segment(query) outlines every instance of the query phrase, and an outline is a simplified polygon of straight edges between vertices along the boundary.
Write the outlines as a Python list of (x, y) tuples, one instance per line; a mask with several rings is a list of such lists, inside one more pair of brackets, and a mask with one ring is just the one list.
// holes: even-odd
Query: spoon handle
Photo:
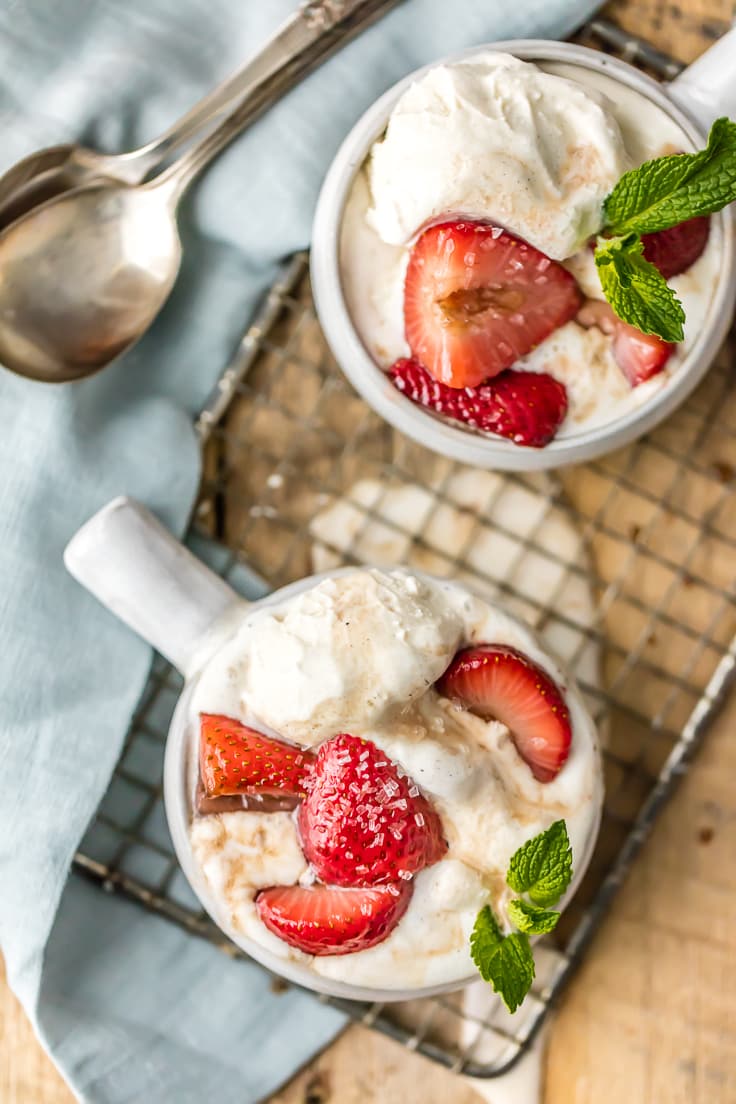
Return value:
[(266, 108), (344, 42), (345, 36), (366, 26), (370, 22), (401, 0), (314, 0), (304, 5), (295, 18), (308, 21), (309, 44), (289, 57), (284, 56), (272, 77), (254, 83), (253, 88), (243, 96), (237, 108), (213, 130), (183, 154), (175, 163), (153, 180), (152, 185), (170, 193), (171, 202), (175, 204), (194, 178), (251, 122)]
[(353, 17), (361, 20), (362, 8), (376, 7), (366, 0), (305, 0), (267, 43), (235, 73), (210, 92), (158, 138), (135, 151), (115, 158), (115, 174), (130, 184), (139, 183), (174, 151), (232, 106), (256, 95), (284, 68), (295, 64), (331, 32)]

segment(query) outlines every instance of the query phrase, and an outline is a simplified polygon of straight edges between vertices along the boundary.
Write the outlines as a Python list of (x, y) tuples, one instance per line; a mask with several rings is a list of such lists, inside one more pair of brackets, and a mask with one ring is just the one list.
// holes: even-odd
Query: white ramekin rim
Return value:
[[(333, 997), (364, 1002), (396, 1002), (428, 997), (459, 990), (478, 980), (478, 973), (439, 984), (405, 989), (384, 989), (352, 984), (320, 976), (309, 967), (273, 953), (259, 943), (234, 930), (223, 908), (209, 888), (191, 847), (190, 828), (192, 815), (190, 757), (190, 705), (197, 675), (187, 681), (174, 711), (165, 747), (163, 792), (166, 815), (177, 859), (196, 897), (219, 929), (240, 949), (270, 971), (308, 990)], [(597, 841), (602, 813), (603, 793), (603, 773), (600, 758), (600, 735), (571, 673), (560, 664), (530, 626), (504, 611), (505, 615), (535, 642), (545, 658), (551, 674), (564, 686), (574, 728), (587, 728), (597, 739), (599, 766), (596, 789), (590, 799), (595, 808), (583, 855), (576, 860), (573, 880), (559, 907), (564, 908), (572, 900), (587, 870)], [(250, 610), (281, 602), (324, 579), (351, 572), (356, 568), (347, 566), (301, 579), (280, 589), (251, 605)], [(472, 589), (451, 579), (435, 579), (426, 573), (411, 568), (411, 574)]]
[(331, 350), (343, 372), (365, 401), (394, 427), (433, 451), (470, 465), (488, 469), (522, 471), (551, 469), (591, 459), (631, 442), (661, 422), (683, 402), (705, 375), (728, 332), (736, 300), (735, 216), (730, 207), (716, 215), (721, 233), (722, 260), (721, 274), (702, 329), (685, 359), (664, 388), (641, 406), (608, 423), (551, 442), (543, 449), (533, 449), (467, 431), (422, 409), (398, 392), (367, 350), (353, 324), (342, 290), (339, 260), (340, 234), (344, 209), (355, 176), (374, 141), (382, 134), (395, 102), (412, 82), (438, 64), (451, 63), (492, 49), (510, 53), (526, 60), (566, 61), (609, 74), (644, 95), (669, 114), (696, 146), (703, 145), (706, 137), (698, 124), (668, 96), (663, 86), (626, 63), (592, 49), (562, 42), (528, 39), (485, 44), (441, 58), (407, 75), (372, 104), (347, 135), (326, 175), (315, 212), (311, 251), (311, 280), (317, 314)]

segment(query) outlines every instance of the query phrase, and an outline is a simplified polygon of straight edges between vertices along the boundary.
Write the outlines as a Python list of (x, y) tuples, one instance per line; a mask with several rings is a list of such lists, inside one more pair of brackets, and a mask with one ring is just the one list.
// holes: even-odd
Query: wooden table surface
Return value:
[[(736, 1100), (736, 845), (736, 697), (732, 697), (711, 731), (706, 744), (677, 795), (660, 820), (564, 1000), (553, 1027), (546, 1066), (545, 1104), (668, 1104), (734, 1104)], [(423, 1104), (477, 1104), (481, 1099), (473, 1086), (374, 1032), (354, 1026), (273, 1099), (272, 1104), (399, 1104), (421, 1100)], [(733, 16), (732, 0), (614, 0), (604, 14), (684, 60), (690, 60), (727, 29)], [(5, 980), (0, 959), (0, 1104), (67, 1104), (74, 1098), (43, 1052)]]

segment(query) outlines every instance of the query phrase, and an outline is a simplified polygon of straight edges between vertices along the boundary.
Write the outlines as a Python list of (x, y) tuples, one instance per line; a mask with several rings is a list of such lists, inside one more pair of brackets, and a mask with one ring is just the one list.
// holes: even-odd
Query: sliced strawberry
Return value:
[(227, 716), (211, 714), (200, 714), (200, 774), (206, 798), (249, 793), (304, 796), (306, 777), (313, 767), (316, 756), (311, 752), (266, 736)]
[(393, 365), (388, 374), (395, 386), (414, 402), (461, 422), (470, 427), (506, 438), (519, 445), (542, 447), (552, 440), (567, 411), (567, 395), (564, 385), (546, 374), (507, 370), (486, 384), (471, 388), (456, 389), (439, 382), (429, 375), (417, 360), (402, 358)]
[(701, 256), (708, 242), (710, 227), (710, 217), (696, 217), (664, 230), (642, 236), (645, 258), (657, 267), (663, 276), (668, 279), (684, 272)]
[(366, 949), (383, 941), (397, 924), (407, 909), (413, 890), (410, 882), (396, 885), (356, 888), (338, 888), (330, 886), (298, 886), (269, 888), (260, 892), (256, 899), (257, 912), (266, 927), (290, 945), (310, 955), (342, 955)]
[(604, 333), (612, 336), (612, 352), (617, 364), (632, 388), (661, 372), (674, 351), (675, 345), (667, 343), (655, 335), (644, 334), (635, 327), (620, 320), (607, 302), (589, 299), (583, 306), (575, 318), (584, 327), (596, 326)]
[(298, 811), (298, 824), (304, 852), (321, 880), (332, 885), (371, 885), (408, 880), (421, 869), (438, 861), (447, 849), (439, 816), (414, 783), (374, 743), (346, 734), (341, 734), (320, 745), (314, 770), (308, 782), (308, 795)]
[(465, 221), (448, 221), (425, 230), (412, 249), (405, 280), (404, 305), (405, 334), (412, 353), (435, 379), (453, 388), (475, 387), (510, 366), (574, 316), (582, 300), (576, 282), (569, 272), (527, 243), (488, 223)]
[(658, 374), (663, 370), (675, 347), (655, 335), (644, 334), (633, 326), (620, 321), (613, 335), (612, 349), (615, 360), (632, 388)]
[(545, 671), (519, 650), (503, 645), (480, 645), (459, 652), (437, 685), (439, 692), (458, 701), (472, 712), (486, 719), (496, 719), (508, 727), (520, 755), (529, 766), (535, 778), (541, 782), (552, 781), (568, 758), (572, 735), (570, 715), (559, 688)]

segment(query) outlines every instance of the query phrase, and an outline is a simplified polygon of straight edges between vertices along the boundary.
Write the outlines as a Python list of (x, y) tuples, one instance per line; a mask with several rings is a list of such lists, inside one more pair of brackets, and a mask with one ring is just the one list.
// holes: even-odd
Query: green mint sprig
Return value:
[(478, 914), (470, 940), (471, 956), (481, 976), (502, 998), (511, 1014), (520, 1006), (529, 991), (535, 975), (535, 965), (529, 935), (547, 933), (555, 928), (560, 914), (547, 906), (557, 905), (572, 880), (572, 852), (564, 819), (555, 822), (544, 832), (528, 841), (512, 855), (506, 877), (507, 884), (517, 893), (526, 894), (529, 900), (520, 897), (511, 900), (507, 907), (508, 920), (519, 930), (505, 934), (488, 904)]
[(605, 201), (603, 234), (596, 240), (595, 259), (604, 295), (619, 318), (645, 332), (671, 342), (683, 340), (685, 315), (682, 305), (657, 268), (643, 258), (641, 235), (666, 229), (693, 218), (712, 214), (736, 200), (736, 123), (723, 116), (712, 125), (706, 148), (694, 154), (676, 154), (653, 159), (623, 175)]

